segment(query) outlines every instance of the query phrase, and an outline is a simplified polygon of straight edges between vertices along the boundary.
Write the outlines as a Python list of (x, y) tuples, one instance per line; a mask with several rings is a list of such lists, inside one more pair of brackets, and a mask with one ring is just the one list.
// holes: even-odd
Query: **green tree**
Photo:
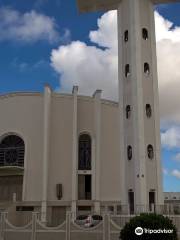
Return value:
[[(129, 221), (120, 232), (120, 238), (118, 239), (125, 240), (137, 240), (135, 239), (142, 240), (157, 240), (155, 239), (162, 240), (178, 240), (177, 234), (177, 230), (175, 226), (169, 218), (162, 215), (160, 215), (153, 213), (144, 213), (137, 216), (136, 216)], [(145, 233), (145, 231), (149, 231), (150, 230), (172, 230), (172, 233)], [(139, 235), (135, 234), (135, 230), (138, 226), (143, 229), (143, 234)], [(137, 230), (136, 230), (136, 231), (140, 232)], [(140, 230), (141, 233), (141, 229)]]

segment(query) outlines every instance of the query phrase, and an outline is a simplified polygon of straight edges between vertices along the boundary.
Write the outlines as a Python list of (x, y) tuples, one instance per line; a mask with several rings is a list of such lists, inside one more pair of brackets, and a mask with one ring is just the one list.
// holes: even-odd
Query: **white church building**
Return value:
[[(135, 187), (135, 178), (139, 179), (147, 177), (147, 187), (146, 192), (147, 198), (146, 207), (157, 202), (157, 184), (158, 178), (156, 174), (157, 164), (155, 157), (154, 142), (147, 142), (145, 152), (145, 163), (147, 171), (147, 176), (136, 176), (134, 172), (135, 162), (132, 145), (126, 145), (125, 159), (120, 159), (120, 127), (119, 108), (118, 103), (101, 99), (101, 91), (97, 90), (92, 97), (82, 96), (78, 96), (78, 87), (74, 87), (72, 94), (60, 94), (52, 92), (49, 86), (45, 86), (45, 93), (13, 93), (1, 96), (0, 97), (1, 120), (0, 127), (0, 199), (1, 207), (5, 205), (10, 208), (12, 204), (19, 210), (33, 210), (47, 212), (57, 212), (65, 216), (65, 212), (70, 210), (89, 211), (100, 213), (106, 210), (115, 212), (122, 211), (128, 211), (127, 206), (129, 203), (131, 213), (134, 211), (135, 200), (136, 196)], [(125, 167), (124, 172), (127, 180), (125, 185), (127, 198), (127, 203), (122, 202), (122, 196), (121, 185), (122, 177), (121, 172), (125, 162)], [(145, 112), (145, 117), (149, 118), (149, 112)], [(127, 117), (132, 115), (127, 110)]]
[[(117, 103), (101, 99), (101, 91), (97, 90), (92, 97), (78, 96), (78, 88), (74, 86), (72, 94), (63, 94), (53, 93), (49, 86), (45, 86), (44, 94), (38, 93), (14, 93), (0, 96), (1, 121), (0, 126), (0, 202), (16, 202), (23, 206), (31, 206), (41, 208), (41, 206), (57, 209), (59, 207), (62, 211), (77, 207), (99, 212), (101, 208), (108, 206), (115, 210), (121, 203), (121, 195), (120, 186), (121, 178), (120, 174), (121, 162), (119, 158), (120, 152), (119, 144), (120, 140), (119, 135), (119, 126), (118, 105)], [(130, 182), (128, 186), (131, 196), (134, 192), (132, 169), (129, 169), (128, 173)], [(130, 167), (133, 163), (133, 154), (129, 152), (131, 156), (127, 156), (126, 160)], [(149, 191), (155, 188), (153, 180), (149, 187)], [(153, 159), (149, 159), (147, 154), (147, 162), (153, 163)]]
[(92, 97), (78, 96), (78, 86), (73, 87), (72, 94), (64, 94), (54, 93), (49, 86), (45, 86), (44, 93), (14, 93), (0, 96), (1, 119), (0, 124), (0, 199), (1, 207), (10, 207), (12, 203), (16, 210), (32, 210), (41, 211), (42, 221), (46, 221), (47, 214), (58, 215), (65, 215), (67, 211), (77, 212), (90, 211), (100, 214), (104, 211), (136, 213), (151, 210), (164, 204), (164, 200), (162, 188), (162, 171), (160, 153), (161, 149), (160, 142), (159, 110), (154, 21), (154, 2), (150, 0), (108, 0), (104, 1), (98, 0), (78, 0), (78, 5), (81, 12), (85, 12), (97, 10), (118, 9), (119, 71), (119, 103), (101, 99), (101, 90), (96, 90)]

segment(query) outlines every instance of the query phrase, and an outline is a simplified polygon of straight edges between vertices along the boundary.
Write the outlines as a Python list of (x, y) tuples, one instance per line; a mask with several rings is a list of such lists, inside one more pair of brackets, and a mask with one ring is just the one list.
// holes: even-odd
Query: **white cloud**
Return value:
[(77, 41), (70, 44), (71, 45), (63, 46), (59, 47), (59, 49), (53, 50), (51, 56), (51, 62), (53, 67), (61, 76), (61, 84), (64, 90), (70, 90), (72, 87), (72, 85), (79, 85), (80, 89), (80, 93), (86, 94), (88, 95), (93, 93), (96, 88), (104, 89), (104, 95), (108, 98), (112, 98), (112, 96), (117, 95), (117, 89), (114, 88), (115, 84), (117, 87), (117, 56), (110, 53), (112, 51), (108, 49), (104, 51), (100, 49), (93, 46), (88, 46), (82, 42)]
[(89, 36), (91, 41), (98, 44), (100, 46), (106, 47), (112, 49), (116, 51), (114, 54), (117, 54), (117, 16), (117, 12), (115, 11), (110, 11), (106, 13), (99, 19), (98, 20), (98, 30), (94, 31), (90, 31)]
[(35, 42), (41, 40), (46, 40), (52, 43), (58, 40), (59, 39), (59, 35), (57, 31), (56, 30), (56, 24), (54, 19), (42, 14), (38, 13), (34, 11), (27, 12), (23, 14), (13, 9), (5, 7), (1, 7), (0, 10), (0, 41), (11, 40), (21, 41), (26, 42)]
[(168, 175), (168, 170), (166, 169), (162, 169), (164, 175)]
[[(54, 49), (51, 54), (51, 64), (56, 71), (60, 74), (60, 78), (62, 90), (66, 90), (71, 91), (72, 85), (78, 84), (81, 93), (91, 95), (97, 87), (103, 89), (103, 97), (117, 100), (118, 79), (117, 36), (117, 24), (116, 11), (109, 11), (103, 15), (98, 21), (98, 29), (95, 31), (90, 31), (89, 35), (91, 42), (96, 43), (99, 47), (93, 47), (79, 41), (70, 43), (69, 45), (59, 47), (58, 49)], [(156, 12), (155, 13), (157, 48), (158, 74), (159, 78), (160, 110), (161, 118), (162, 122), (167, 124), (172, 123), (180, 124), (180, 107), (179, 103), (180, 75), (180, 27), (176, 27), (172, 29), (172, 23), (161, 16)], [(106, 47), (105, 50), (100, 47)]]
[(33, 63), (25, 62), (26, 61), (22, 62), (20, 59), (16, 58), (11, 62), (11, 67), (14, 68), (16, 68), (19, 72), (24, 73), (35, 71), (41, 68), (41, 69), (49, 67), (49, 62), (43, 59), (41, 59), (38, 61), (32, 64)]
[(175, 155), (174, 160), (175, 160), (180, 162), (180, 153), (179, 153)]
[(113, 51), (117, 48), (117, 43), (115, 34), (118, 34), (115, 30), (116, 26), (116, 11), (110, 11), (102, 16), (102, 17), (98, 22), (99, 27), (98, 31), (90, 32), (90, 37), (91, 41), (99, 45), (99, 46), (108, 47), (108, 49), (103, 50), (100, 48), (93, 46), (89, 46), (83, 42), (77, 41), (65, 46), (61, 46), (57, 49), (54, 49), (51, 54), (51, 65), (61, 76), (60, 80), (61, 84), (63, 90), (70, 91), (73, 85), (79, 85), (80, 93), (87, 95), (91, 95), (95, 90), (95, 89), (99, 88), (103, 90), (103, 97), (111, 99), (117, 99), (117, 95), (118, 75), (117, 70), (118, 66), (117, 55), (117, 51)]
[(180, 27), (171, 28), (173, 27), (173, 23), (169, 21), (164, 18), (157, 12), (155, 12), (155, 16), (156, 32), (156, 41), (158, 42), (162, 40), (166, 40), (166, 39), (171, 41), (175, 43), (180, 41)]
[(165, 131), (166, 132), (161, 133), (161, 142), (164, 147), (171, 148), (175, 148), (180, 147), (180, 128), (176, 127), (172, 127)]
[(173, 23), (166, 20), (156, 12), (155, 14), (156, 24), (157, 53), (158, 73), (159, 81), (160, 103), (161, 117), (162, 121), (180, 123), (180, 108), (179, 103), (180, 97), (179, 99), (180, 79), (180, 67), (179, 69), (180, 63), (180, 27), (176, 27), (172, 29)]
[(64, 32), (60, 39), (60, 40), (62, 44), (66, 44), (70, 43), (71, 39), (71, 33), (69, 29), (64, 29)]
[(171, 173), (171, 175), (176, 177), (176, 178), (180, 179), (180, 170), (176, 169), (174, 169)]

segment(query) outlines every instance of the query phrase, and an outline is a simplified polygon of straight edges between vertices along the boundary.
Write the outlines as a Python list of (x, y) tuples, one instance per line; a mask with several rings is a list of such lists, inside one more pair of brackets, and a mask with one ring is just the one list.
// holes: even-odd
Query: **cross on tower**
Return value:
[[(119, 4), (123, 1), (119, 0), (85, 0), (77, 0), (78, 6), (81, 13), (97, 11), (101, 10), (104, 11), (111, 10), (115, 10), (119, 8)], [(170, 3), (177, 2), (180, 0), (150, 0), (154, 6), (154, 4), (159, 4)]]
[(162, 171), (160, 157), (161, 146), (160, 143), (159, 106), (157, 73), (156, 52), (154, 14), (154, 4), (173, 2), (177, 2), (174, 0), (77, 0), (80, 12), (87, 12), (101, 10), (110, 10), (117, 9), (118, 21), (118, 53), (119, 65), (119, 103), (120, 125), (120, 156), (121, 166), (120, 173), (121, 181), (120, 185), (121, 189), (121, 194), (120, 199), (122, 204), (130, 204), (130, 211), (134, 211), (138, 212), (147, 211), (152, 204), (159, 205), (163, 205), (162, 178)]

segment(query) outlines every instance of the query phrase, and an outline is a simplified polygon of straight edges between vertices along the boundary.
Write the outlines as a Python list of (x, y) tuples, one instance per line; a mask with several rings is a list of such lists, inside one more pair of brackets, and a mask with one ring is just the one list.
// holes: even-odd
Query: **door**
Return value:
[(149, 194), (149, 210), (151, 211), (155, 211), (155, 192), (154, 191), (150, 191)]
[(0, 201), (12, 201), (14, 193), (16, 194), (16, 200), (20, 201), (22, 200), (22, 196), (23, 180), (23, 176), (1, 176), (0, 179)]
[(134, 214), (134, 192), (133, 191), (129, 191), (128, 194), (129, 206), (130, 214)]
[(81, 200), (91, 200), (92, 191), (91, 176), (92, 175), (78, 175), (78, 199)]

